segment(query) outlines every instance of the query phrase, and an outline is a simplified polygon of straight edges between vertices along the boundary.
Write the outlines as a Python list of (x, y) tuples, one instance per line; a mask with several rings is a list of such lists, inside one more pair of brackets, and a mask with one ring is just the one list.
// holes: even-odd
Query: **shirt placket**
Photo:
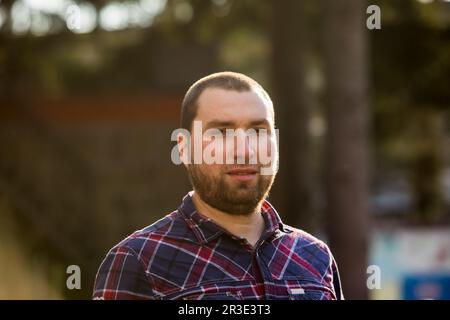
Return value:
[(269, 237), (269, 234), (260, 239), (254, 247), (244, 238), (238, 238), (234, 237), (236, 241), (237, 239), (244, 247), (246, 251), (250, 253), (252, 257), (252, 272), (255, 279), (258, 285), (257, 288), (257, 294), (262, 296), (266, 299), (271, 292), (271, 288), (268, 284), (271, 282), (271, 278), (270, 274), (265, 266), (264, 268), (264, 263), (260, 257), (260, 252), (261, 248), (264, 243)]

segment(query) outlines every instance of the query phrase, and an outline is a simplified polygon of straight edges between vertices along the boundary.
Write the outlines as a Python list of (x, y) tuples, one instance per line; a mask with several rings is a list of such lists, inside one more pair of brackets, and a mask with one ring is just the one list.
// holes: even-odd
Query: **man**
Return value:
[[(283, 224), (278, 214), (266, 198), (275, 178), (278, 162), (274, 111), (271, 99), (263, 88), (254, 80), (244, 75), (230, 72), (221, 72), (202, 78), (190, 87), (183, 100), (181, 114), (181, 125), (187, 133), (178, 135), (177, 149), (187, 171), (194, 190), (185, 196), (179, 208), (155, 223), (132, 234), (117, 245), (108, 253), (97, 274), (94, 291), (94, 299), (290, 299), (296, 300), (311, 299), (343, 299), (337, 266), (329, 248), (321, 241), (303, 231)], [(262, 152), (269, 154), (271, 161), (263, 164)], [(251, 143), (251, 137), (257, 137), (258, 143)]]

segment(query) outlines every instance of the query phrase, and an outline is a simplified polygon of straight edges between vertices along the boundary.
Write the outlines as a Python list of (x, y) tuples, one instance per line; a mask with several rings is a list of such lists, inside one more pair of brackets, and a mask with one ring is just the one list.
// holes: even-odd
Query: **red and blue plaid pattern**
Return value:
[(254, 249), (245, 239), (238, 238), (197, 212), (189, 193), (178, 209), (151, 225), (134, 233), (115, 246), (107, 255), (101, 265), (96, 278), (93, 299), (223, 299), (229, 300), (244, 299), (343, 299), (339, 275), (336, 263), (327, 245), (304, 231), (283, 224), (278, 214), (268, 201), (263, 202), (262, 212), (265, 222), (265, 231)]

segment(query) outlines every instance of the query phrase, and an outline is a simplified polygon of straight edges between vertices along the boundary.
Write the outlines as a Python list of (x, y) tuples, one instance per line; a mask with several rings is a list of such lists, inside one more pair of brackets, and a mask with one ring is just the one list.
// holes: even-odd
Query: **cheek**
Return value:
[(277, 149), (276, 140), (271, 137), (267, 137), (269, 138), (264, 138), (258, 141), (259, 142), (255, 145), (256, 147), (255, 149), (258, 156), (258, 161), (260, 162), (265, 159), (269, 157), (269, 158), (277, 154)]
[(213, 139), (209, 141), (203, 141), (202, 146), (203, 160), (208, 164), (215, 164), (222, 165), (226, 163), (226, 158), (229, 153), (233, 152), (232, 145), (226, 143), (226, 139)]
[(214, 155), (224, 154), (226, 150), (226, 146), (225, 139), (218, 140), (214, 139), (210, 141), (203, 141), (202, 146), (202, 150), (205, 151), (212, 151), (211, 154)]

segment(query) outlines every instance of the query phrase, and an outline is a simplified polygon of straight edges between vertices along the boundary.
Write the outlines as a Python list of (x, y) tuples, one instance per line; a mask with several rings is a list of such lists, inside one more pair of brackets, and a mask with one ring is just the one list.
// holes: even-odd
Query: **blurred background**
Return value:
[[(347, 299), (450, 299), (450, 2), (441, 0), (398, 0), (394, 1), (330, 0), (277, 1), (261, 0), (97, 0), (0, 0), (0, 299), (90, 299), (96, 271), (108, 250), (123, 238), (177, 208), (190, 187), (184, 168), (172, 164), (170, 133), (178, 127), (181, 100), (189, 85), (211, 72), (228, 70), (246, 73), (266, 87), (274, 102), (280, 137), (280, 171), (270, 198), (285, 222), (322, 238), (330, 245), (339, 266)], [(366, 26), (367, 6), (375, 4), (381, 9), (381, 29), (369, 30)], [(69, 290), (66, 285), (68, 265), (81, 267), (81, 289)]]

